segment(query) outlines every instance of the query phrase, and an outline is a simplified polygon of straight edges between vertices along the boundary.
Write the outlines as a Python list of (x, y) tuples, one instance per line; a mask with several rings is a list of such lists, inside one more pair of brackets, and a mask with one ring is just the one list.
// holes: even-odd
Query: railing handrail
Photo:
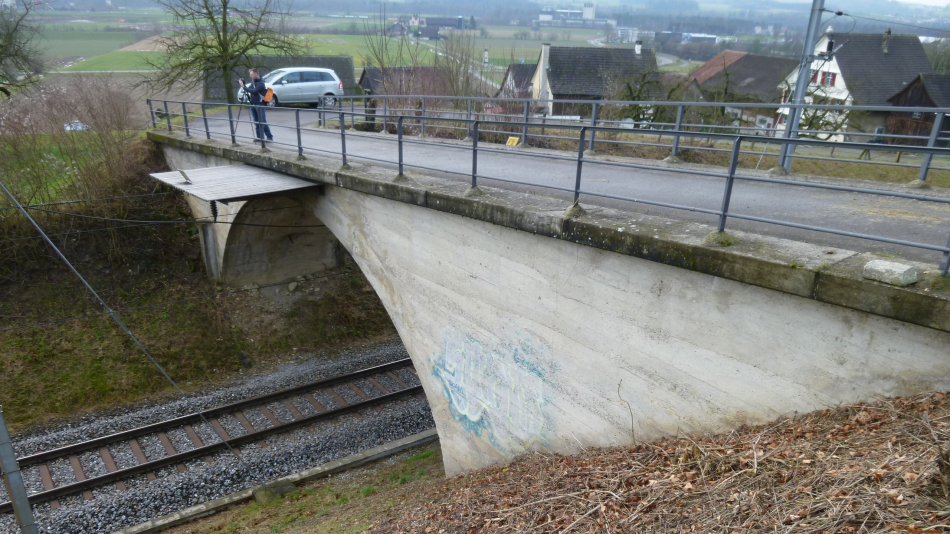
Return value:
[[(684, 107), (695, 103), (664, 103), (679, 106), (673, 129), (632, 128), (597, 125), (597, 108), (602, 102), (595, 102), (590, 123), (547, 123), (528, 120), (492, 120), (492, 113), (473, 114), (469, 105), (468, 118), (426, 115), (426, 108), (408, 110), (409, 114), (357, 110), (352, 99), (348, 111), (343, 108), (342, 98), (338, 107), (312, 110), (294, 109), (295, 122), (293, 126), (275, 124), (270, 127), (296, 130), (296, 144), (275, 143), (294, 147), (301, 158), (305, 151), (340, 154), (345, 166), (350, 157), (385, 163), (397, 163), (365, 155), (355, 156), (346, 152), (347, 136), (371, 137), (367, 134), (347, 133), (347, 117), (355, 128), (357, 118), (373, 118), (373, 124), (394, 125), (397, 131), (396, 139), (380, 137), (398, 143), (398, 162), (399, 176), (404, 175), (404, 166), (469, 176), (472, 187), (477, 187), (479, 178), (572, 192), (576, 204), (581, 194), (709, 214), (719, 216), (718, 231), (725, 231), (728, 219), (732, 218), (877, 241), (940, 252), (944, 255), (939, 269), (945, 276), (950, 270), (950, 237), (944, 246), (776, 219), (730, 211), (730, 203), (736, 180), (761, 182), (894, 197), (945, 204), (950, 204), (950, 198), (868, 188), (755, 176), (739, 173), (738, 166), (740, 154), (749, 154), (785, 158), (828, 159), (817, 156), (793, 155), (795, 147), (806, 146), (861, 151), (862, 154), (885, 150), (922, 156), (918, 181), (925, 180), (934, 156), (950, 156), (950, 148), (935, 146), (940, 137), (943, 114), (938, 111), (930, 136), (913, 138), (927, 141), (926, 145), (891, 145), (876, 143), (802, 138), (788, 134), (782, 137), (720, 132), (699, 131), (686, 129), (697, 125), (682, 124)], [(518, 137), (525, 143), (531, 135), (538, 137), (553, 137), (542, 134), (531, 134), (530, 130), (546, 128), (579, 132), (577, 138), (553, 136), (577, 142), (577, 158), (543, 153), (523, 152), (525, 156), (576, 161), (576, 178), (573, 190), (565, 187), (482, 175), (478, 173), (478, 151), (504, 152), (500, 149), (479, 147), (479, 134), (502, 133)], [(722, 207), (717, 210), (582, 190), (583, 168), (585, 164), (601, 165), (697, 174), (725, 179)], [(594, 149), (596, 133), (672, 137), (671, 155), (676, 156), (681, 137), (729, 142), (732, 148), (694, 147), (699, 149), (731, 152), (726, 173), (585, 158), (585, 150)], [(159, 128), (154, 103), (161, 103), (165, 114), (163, 128), (181, 128), (188, 137), (196, 127), (188, 122), (188, 117), (201, 118), (207, 138), (212, 139), (208, 120), (228, 120), (229, 136), (233, 144), (246, 137), (237, 133), (237, 125), (244, 123), (255, 125), (258, 118), (247, 120), (234, 119), (233, 109), (261, 109), (263, 106), (148, 99), (152, 127)], [(403, 148), (405, 143), (446, 146), (472, 151), (471, 173), (408, 164), (404, 161)], [(424, 136), (426, 123), (449, 123), (457, 126), (442, 126), (471, 134), (471, 146), (405, 139), (404, 127), (407, 120), (418, 126), (420, 135)], [(302, 131), (330, 133), (330, 129), (301, 126), (300, 113), (318, 114), (318, 124), (328, 128), (327, 116), (339, 121), (337, 132), (341, 144), (339, 153), (322, 148), (304, 147), (301, 136)], [(742, 143), (750, 142), (780, 146), (779, 152), (751, 152), (742, 150)], [(207, 116), (207, 107), (227, 106), (227, 119)], [(916, 165), (838, 158), (842, 161), (915, 167)], [(601, 143), (645, 144), (656, 147), (668, 145), (601, 139)], [(184, 126), (172, 125), (171, 118), (174, 114), (183, 117)], [(201, 106), (201, 115), (188, 113), (188, 104)], [(170, 111), (169, 104), (176, 108), (180, 105), (181, 112)], [(377, 95), (356, 95), (360, 98), (372, 98)], [(249, 117), (261, 117), (260, 113), (248, 113)], [(513, 128), (511, 132), (490, 128)], [(263, 149), (268, 141), (259, 139)], [(462, 116), (464, 110), (452, 111)], [(815, 132), (798, 129), (798, 133)], [(264, 132), (257, 130), (255, 137)]]
[[(843, 104), (819, 104), (807, 103), (797, 104), (789, 102), (744, 102), (734, 101), (726, 102), (692, 101), (638, 100), (585, 99), (551, 99), (504, 97), (462, 97), (438, 95), (361, 94), (363, 95), (348, 95), (335, 97), (339, 100), (409, 99), (414, 100), (447, 101), (500, 102), (544, 104), (573, 104), (586, 105), (597, 104), (601, 106), (605, 105), (663, 107), (715, 107), (769, 109), (781, 110), (788, 109), (841, 110), (845, 111), (941, 113), (950, 115), (950, 107), (881, 106), (877, 105)], [(205, 104), (211, 106), (223, 106), (229, 103), (224, 101), (184, 101), (188, 104)], [(235, 103), (230, 105), (242, 105)]]

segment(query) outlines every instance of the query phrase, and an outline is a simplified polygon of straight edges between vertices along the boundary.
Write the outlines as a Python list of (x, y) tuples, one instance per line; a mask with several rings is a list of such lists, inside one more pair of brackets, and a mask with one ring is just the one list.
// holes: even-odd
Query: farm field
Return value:
[(41, 34), (40, 47), (44, 49), (47, 59), (54, 60), (76, 57), (88, 57), (97, 56), (108, 53), (128, 45), (135, 41), (135, 32), (75, 31), (61, 31), (44, 29)]
[(79, 71), (113, 71), (136, 70), (147, 70), (150, 68), (145, 61), (146, 57), (158, 58), (163, 53), (157, 52), (136, 52), (115, 51), (93, 57), (77, 63), (63, 69), (64, 72)]

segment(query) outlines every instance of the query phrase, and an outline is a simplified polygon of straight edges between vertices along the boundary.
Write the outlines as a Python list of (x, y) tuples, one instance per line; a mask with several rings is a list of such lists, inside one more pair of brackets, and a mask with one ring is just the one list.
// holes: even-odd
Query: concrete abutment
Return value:
[[(950, 389), (950, 292), (940, 278), (927, 273), (913, 286), (898, 288), (866, 280), (859, 274), (871, 255), (736, 232), (734, 243), (721, 247), (704, 241), (709, 231), (699, 225), (585, 206), (585, 212), (567, 217), (563, 201), (486, 188), (480, 196), (465, 196), (466, 184), (421, 177), (393, 184), (394, 172), (357, 165), (342, 171), (315, 158), (302, 163), (276, 153), (262, 155), (249, 148), (215, 147), (169, 135), (149, 133), (170, 155), (185, 150), (207, 160), (196, 168), (230, 160), (271, 168), (324, 185), (319, 192), (268, 201), (272, 207), (294, 204), (298, 221), (320, 220), (328, 233), (302, 238), (311, 256), (299, 257), (289, 237), (250, 231), (224, 239), (222, 255), (251, 272), (275, 269), (284, 253), (297, 265), (313, 267), (324, 239), (337, 239), (353, 257), (381, 298), (412, 358), (435, 416), (449, 474), (508, 460), (530, 448), (569, 453), (584, 447), (621, 445), (675, 434), (724, 430), (745, 423), (760, 423), (788, 414), (874, 398)], [(285, 245), (262, 247), (257, 241), (283, 240)], [(267, 212), (248, 210), (250, 222)], [(230, 245), (250, 251), (230, 253)]]

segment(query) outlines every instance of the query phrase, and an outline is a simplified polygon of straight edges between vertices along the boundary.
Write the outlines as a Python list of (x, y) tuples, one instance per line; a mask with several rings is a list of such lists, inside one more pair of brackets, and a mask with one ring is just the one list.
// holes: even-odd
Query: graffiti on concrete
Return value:
[(493, 446), (503, 451), (516, 454), (535, 446), (547, 446), (545, 434), (549, 435), (552, 430), (544, 415), (545, 395), (545, 365), (540, 357), (545, 351), (543, 345), (516, 332), (517, 345), (491, 348), (472, 337), (455, 330), (447, 330), (444, 334), (442, 354), (436, 354), (432, 374), (441, 385), (452, 417), (469, 431), (479, 436), (485, 435)]

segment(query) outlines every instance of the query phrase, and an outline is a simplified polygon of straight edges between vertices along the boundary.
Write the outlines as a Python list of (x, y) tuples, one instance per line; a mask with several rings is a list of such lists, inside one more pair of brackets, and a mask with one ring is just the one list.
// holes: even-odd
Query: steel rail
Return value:
[[(177, 464), (228, 448), (235, 448), (261, 439), (268, 436), (329, 419), (408, 396), (423, 392), (422, 386), (414, 386), (367, 400), (359, 402), (279, 425), (249, 433), (242, 436), (200, 447), (173, 455), (77, 482), (29, 495), (29, 501), (32, 506), (136, 475), (152, 471), (168, 466)], [(12, 512), (12, 502), (0, 503), (0, 513)]]
[(218, 407), (151, 424), (35, 454), (17, 459), (21, 468), (27, 467), (119, 441), (123, 441), (200, 420), (202, 416), (209, 418), (250, 407), (268, 403), (301, 393), (317, 389), (323, 389), (354, 380), (409, 366), (411, 362), (411, 358), (404, 358), (393, 362), (361, 370), (353, 373), (303, 385), (239, 401)]

